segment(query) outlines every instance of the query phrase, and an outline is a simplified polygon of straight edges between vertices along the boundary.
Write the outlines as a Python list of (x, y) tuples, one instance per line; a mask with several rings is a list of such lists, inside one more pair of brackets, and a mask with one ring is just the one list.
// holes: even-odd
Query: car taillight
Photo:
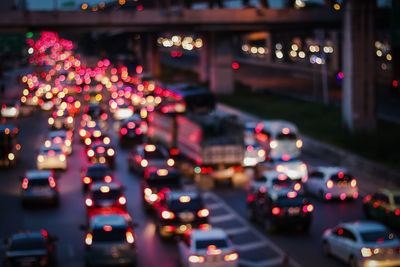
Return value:
[(148, 165), (148, 161), (146, 159), (142, 159), (144, 160), (141, 160), (141, 166), (143, 167), (147, 167)]
[(144, 131), (140, 128), (136, 128), (135, 131), (135, 132), (137, 135), (141, 135), (143, 132)]
[(125, 197), (121, 196), (118, 200), (119, 204), (121, 205), (125, 205), (127, 201)]
[(285, 166), (281, 165), (277, 165), (276, 167), (276, 171), (279, 172), (284, 172), (285, 170)]
[(238, 253), (234, 252), (236, 253), (231, 253), (224, 256), (224, 261), (230, 262), (235, 261), (238, 259)]
[(361, 250), (361, 253), (363, 257), (370, 257), (374, 254), (373, 253), (372, 249), (363, 247)]
[(169, 158), (167, 161), (168, 166), (172, 167), (173, 165), (174, 167), (175, 161), (171, 158)]
[(79, 131), (80, 136), (83, 137), (86, 135), (86, 130), (82, 129)]
[(104, 144), (110, 144), (110, 138), (108, 137), (104, 137), (103, 140)]
[(300, 183), (296, 183), (293, 188), (294, 188), (295, 191), (297, 191), (301, 190), (301, 184)]
[(363, 200), (363, 203), (366, 203), (371, 200), (372, 196), (371, 198), (371, 195), (367, 195)]
[(107, 150), (107, 155), (111, 157), (112, 155), (113, 157), (115, 153), (114, 149), (110, 148)]
[(25, 179), (24, 177), (22, 185), (22, 189), (26, 190), (28, 187), (29, 181), (26, 177)]
[(104, 181), (107, 183), (111, 183), (113, 179), (112, 178), (112, 177), (108, 175), (104, 177)]
[(89, 177), (84, 177), (83, 179), (83, 183), (86, 184), (90, 184), (92, 181), (93, 180)]
[(50, 117), (48, 120), (48, 124), (51, 125), (55, 124), (54, 123), (54, 118)]
[(203, 256), (191, 255), (190, 257), (189, 255), (188, 261), (192, 263), (202, 263), (206, 260), (205, 259)]
[(301, 149), (303, 145), (303, 141), (300, 139), (299, 138), (296, 142), (296, 147), (300, 149), (300, 147)]
[(357, 182), (356, 179), (352, 179), (350, 185), (351, 183), (351, 187), (356, 187), (357, 186)]
[(90, 138), (86, 138), (84, 142), (85, 144), (85, 145), (89, 146), (92, 142)]
[(304, 205), (303, 208), (303, 212), (306, 213), (311, 213), (314, 209), (314, 208), (312, 204), (307, 204), (309, 205)]
[(58, 156), (58, 159), (61, 161), (65, 161), (66, 160), (66, 156), (63, 154), (62, 154)]
[(326, 183), (326, 185), (328, 189), (332, 189), (334, 185), (334, 184), (332, 180), (328, 180)]
[(135, 240), (132, 232), (131, 231), (127, 231), (126, 234), (126, 239), (129, 244), (133, 244)]
[(39, 162), (43, 162), (45, 158), (43, 155), (38, 155), (37, 159)]
[(56, 183), (54, 178), (53, 177), (49, 177), (48, 179), (50, 187), (53, 188), (57, 187), (56, 186)]
[(65, 140), (65, 145), (67, 146), (71, 146), (71, 140)]
[(272, 214), (274, 215), (278, 215), (280, 212), (280, 208), (278, 207), (274, 207), (272, 210)]
[[(395, 213), (396, 216), (400, 216), (400, 209), (396, 209), (394, 213)], [(400, 253), (400, 250), (399, 251)]]
[(92, 245), (92, 238), (93, 238), (91, 233), (88, 233), (86, 236), (85, 240), (85, 244), (89, 246)]
[(89, 149), (87, 152), (87, 156), (89, 157), (93, 157), (95, 153), (94, 152), (92, 149)]
[(126, 135), (128, 132), (129, 131), (125, 128), (121, 128), (120, 132), (122, 136), (123, 135)]
[(144, 194), (149, 196), (150, 195), (152, 194), (152, 190), (149, 188), (145, 188), (144, 190)]
[(174, 219), (175, 217), (174, 213), (166, 210), (162, 211), (161, 215), (163, 219)]
[(203, 218), (209, 216), (209, 210), (205, 208), (206, 209), (203, 209), (199, 210), (197, 214), (199, 218), (200, 217)]
[(88, 198), (85, 200), (85, 202), (86, 206), (90, 207), (93, 206), (93, 202), (92, 199)]

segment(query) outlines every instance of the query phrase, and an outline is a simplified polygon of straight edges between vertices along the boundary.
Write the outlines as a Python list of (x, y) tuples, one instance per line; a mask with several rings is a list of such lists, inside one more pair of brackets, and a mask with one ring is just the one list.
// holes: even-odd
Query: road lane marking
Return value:
[(266, 246), (268, 246), (268, 242), (265, 240), (261, 240), (263, 241), (259, 241), (246, 244), (241, 245), (237, 244), (234, 244), (234, 247), (239, 251), (244, 252), (242, 251), (247, 251), (259, 248)]
[[(263, 233), (259, 231), (255, 228), (245, 219), (241, 216), (222, 199), (213, 193), (208, 191), (203, 193), (203, 198), (211, 199), (217, 203), (221, 203), (224, 209), (231, 214), (234, 219), (240, 222), (243, 226), (248, 228), (249, 232), (250, 232), (261, 240), (253, 243), (263, 242), (265, 247), (266, 246), (270, 247), (275, 253), (279, 255), (282, 261), (286, 254), (285, 252), (269, 239)], [(290, 266), (297, 267), (301, 267), (301, 265), (292, 258), (290, 260)], [(243, 245), (243, 248), (247, 248), (247, 245)], [(212, 224), (212, 217), (210, 217), (210, 221)], [(250, 246), (251, 242), (249, 245)]]
[(240, 265), (244, 265), (248, 266), (255, 267), (277, 266), (281, 266), (283, 262), (283, 259), (279, 257), (274, 258), (269, 260), (261, 261), (256, 262), (240, 258), (239, 261)]
[(229, 221), (235, 219), (235, 215), (230, 213), (227, 213), (229, 214), (214, 216), (210, 217), (209, 219), (211, 223), (218, 223), (226, 221)]
[(218, 202), (216, 203), (206, 204), (206, 205), (209, 210), (213, 210), (218, 209), (224, 207), (224, 205)]
[(249, 232), (249, 229), (246, 227), (237, 227), (239, 228), (226, 229), (225, 232), (229, 235), (234, 235), (241, 234), (247, 232)]

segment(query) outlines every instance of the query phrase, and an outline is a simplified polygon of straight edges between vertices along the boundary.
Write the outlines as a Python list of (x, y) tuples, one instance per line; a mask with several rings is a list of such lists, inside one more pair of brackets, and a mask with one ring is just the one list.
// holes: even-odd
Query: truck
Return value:
[(176, 156), (176, 159), (184, 174), (193, 176), (197, 182), (207, 178), (212, 178), (213, 182), (223, 180), (232, 182), (232, 178), (235, 174), (243, 172), (242, 164), (244, 156), (243, 127), (238, 121), (236, 116), (226, 113), (218, 111), (214, 111), (206, 114), (164, 114), (157, 112), (152, 113), (150, 120), (149, 131), (149, 136), (152, 141), (161, 143), (169, 149), (171, 154)]

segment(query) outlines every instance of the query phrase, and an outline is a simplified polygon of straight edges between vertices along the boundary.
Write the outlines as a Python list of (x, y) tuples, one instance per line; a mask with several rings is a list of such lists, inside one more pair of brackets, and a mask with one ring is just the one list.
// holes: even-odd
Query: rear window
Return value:
[(347, 182), (351, 181), (353, 177), (351, 175), (347, 174), (340, 173), (336, 175), (332, 175), (330, 179), (334, 182), (346, 181)]
[(281, 133), (277, 135), (276, 139), (281, 141), (288, 140), (297, 140), (297, 136), (294, 133), (284, 134)]
[(10, 250), (15, 250), (13, 251), (22, 250), (37, 250), (46, 249), (45, 239), (42, 237), (30, 237), (26, 238), (21, 238), (13, 239), (11, 243)]
[(206, 248), (212, 245), (216, 246), (216, 248), (226, 248), (228, 247), (228, 243), (226, 239), (212, 239), (208, 240), (200, 240), (196, 241), (196, 249), (208, 249)]
[(88, 176), (92, 178), (95, 177), (104, 177), (108, 175), (111, 175), (111, 172), (106, 168), (104, 168), (99, 169), (89, 169), (86, 174), (86, 176)]
[(49, 186), (49, 183), (47, 179), (32, 179), (34, 180), (29, 180), (29, 187), (40, 187)]
[(147, 181), (150, 187), (159, 187), (159, 188), (163, 187), (172, 188), (176, 188), (180, 187), (180, 178), (178, 175), (158, 176), (156, 174), (153, 176), (149, 176), (151, 177), (147, 179)]
[(394, 233), (387, 231), (383, 230), (385, 231), (380, 231), (366, 232), (360, 233), (362, 240), (367, 243), (382, 243), (386, 241), (390, 241), (394, 239), (395, 237)]
[(305, 199), (302, 197), (289, 198), (285, 197), (280, 197), (277, 202), (276, 205), (281, 207), (285, 207), (300, 206), (304, 204), (305, 204)]
[(164, 159), (165, 157), (163, 153), (162, 154), (161, 150), (157, 149), (151, 152), (145, 151), (144, 157), (149, 160), (160, 159)]
[(110, 242), (125, 241), (126, 239), (126, 230), (125, 228), (117, 227), (113, 227), (111, 231), (106, 231), (102, 229), (95, 229), (92, 234), (93, 238), (93, 242)]
[(44, 148), (42, 151), (42, 152), (47, 154), (52, 151), (57, 154), (61, 153), (61, 149), (59, 148)]
[(116, 199), (121, 196), (121, 192), (118, 190), (111, 190), (107, 193), (102, 193), (101, 191), (97, 191), (93, 192), (93, 199), (96, 200), (112, 200)]
[(198, 198), (191, 198), (191, 200), (189, 202), (183, 203), (178, 200), (170, 200), (169, 205), (168, 205), (171, 211), (178, 212), (187, 211), (185, 210), (193, 211), (197, 211), (201, 209), (202, 207), (202, 203), (200, 199)]

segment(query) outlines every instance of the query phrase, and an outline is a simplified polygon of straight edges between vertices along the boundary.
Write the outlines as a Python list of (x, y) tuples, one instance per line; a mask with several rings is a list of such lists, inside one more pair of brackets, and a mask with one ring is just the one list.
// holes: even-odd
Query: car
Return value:
[(3, 262), (5, 267), (22, 266), (54, 266), (57, 262), (55, 246), (56, 237), (50, 235), (44, 230), (39, 231), (35, 231), (15, 234), (5, 240), (5, 251), (3, 257)]
[(158, 232), (162, 238), (170, 238), (177, 234), (184, 234), (192, 229), (201, 228), (201, 229), (210, 228), (210, 224), (208, 222), (209, 210), (205, 207), (200, 194), (196, 191), (171, 191), (164, 193), (164, 197), (160, 201), (160, 203), (157, 209), (157, 226)]
[(93, 120), (103, 119), (104, 120), (108, 118), (108, 116), (106, 110), (102, 105), (95, 103), (89, 103), (89, 104), (85, 106), (84, 110), (85, 114), (86, 114)]
[(312, 214), (314, 207), (303, 195), (289, 188), (282, 188), (278, 190), (260, 191), (249, 194), (247, 200), (247, 210), (249, 219), (257, 222), (263, 225), (267, 231), (275, 231), (278, 227), (281, 228), (295, 229), (299, 228), (304, 231), (308, 231), (311, 225), (312, 219)]
[(213, 228), (205, 230), (194, 230), (188, 235), (184, 235), (178, 244), (179, 254), (180, 255), (179, 262), (180, 266), (186, 266), (190, 267), (195, 266), (235, 267), (239, 266), (239, 256), (227, 234), (225, 231), (219, 228)]
[(62, 148), (63, 152), (69, 155), (72, 153), (72, 132), (70, 131), (59, 130), (57, 131), (53, 131), (49, 132), (48, 137), (47, 135), (47, 140), (52, 144), (60, 145)]
[(74, 119), (72, 116), (66, 115), (60, 115), (62, 116), (57, 115), (57, 111), (53, 112), (53, 116), (49, 117), (48, 120), (49, 128), (52, 130), (73, 130), (74, 128)]
[(264, 172), (264, 171), (273, 170), (284, 173), (292, 180), (304, 183), (307, 182), (308, 176), (308, 170), (307, 166), (301, 159), (287, 155), (283, 155), (282, 157), (267, 157), (265, 161), (257, 164), (255, 168), (255, 171), (257, 175)]
[(83, 191), (85, 192), (89, 189), (89, 185), (93, 183), (94, 182), (101, 182), (110, 183), (114, 180), (113, 177), (112, 173), (110, 169), (107, 165), (99, 163), (91, 163), (82, 169), (81, 176), (82, 174)]
[(335, 227), (325, 230), (322, 239), (322, 246), (324, 254), (333, 256), (347, 263), (352, 267), (385, 266), (400, 266), (400, 241), (393, 232), (380, 223), (368, 221), (357, 221), (353, 222), (341, 223)]
[(267, 171), (263, 173), (259, 177), (255, 177), (254, 181), (250, 184), (251, 189), (250, 190), (254, 192), (259, 191), (263, 191), (265, 192), (269, 190), (278, 190), (282, 188), (291, 188), (295, 191), (299, 191), (302, 190), (302, 186), (300, 182), (296, 182), (288, 178), (288, 176), (284, 173), (282, 173), (274, 171)]
[(65, 171), (67, 168), (67, 156), (62, 150), (61, 146), (54, 144), (52, 144), (48, 146), (45, 145), (41, 147), (39, 155), (37, 157), (37, 169), (41, 170), (44, 169), (61, 169)]
[(133, 106), (126, 104), (121, 104), (123, 105), (118, 105), (118, 106), (113, 113), (113, 118), (116, 120), (122, 120), (130, 117), (134, 114), (133, 107)]
[(85, 239), (86, 248), (85, 255), (85, 262), (86, 266), (93, 266), (136, 265), (137, 252), (136, 251), (136, 238), (133, 229), (135, 225), (128, 213), (122, 212), (118, 213), (105, 214), (103, 213), (93, 215), (89, 220), (89, 226), (81, 228), (88, 230)]
[(53, 109), (55, 105), (53, 100), (51, 99), (43, 99), (39, 100), (39, 103), (41, 110), (45, 111), (49, 111)]
[(2, 104), (0, 113), (3, 118), (14, 118), (14, 119), (18, 118), (20, 111), (20, 106), (18, 102), (18, 101), (13, 100), (6, 103)]
[(147, 144), (138, 145), (131, 150), (128, 157), (128, 164), (130, 169), (142, 175), (148, 167), (165, 168), (173, 167), (175, 163), (174, 159), (171, 158), (167, 150), (163, 146), (154, 144), (149, 144), (145, 143)]
[(105, 144), (101, 142), (95, 142), (91, 147), (87, 149), (86, 153), (88, 157), (89, 161), (93, 162), (106, 163), (110, 168), (114, 168), (115, 166), (115, 155), (116, 151), (114, 147), (113, 146), (109, 144)]
[(25, 207), (30, 204), (41, 204), (45, 203), (55, 205), (53, 206), (58, 206), (59, 202), (59, 197), (58, 190), (54, 176), (53, 172), (49, 170), (28, 170), (22, 180), (22, 205)]
[(266, 154), (265, 150), (259, 146), (258, 146), (256, 142), (251, 142), (247, 141), (246, 143), (245, 141), (245, 152), (243, 162), (243, 166), (248, 167), (252, 167), (256, 165), (257, 163), (262, 162), (265, 160)]
[(398, 190), (381, 189), (376, 192), (372, 194), (366, 196), (363, 200), (363, 207), (364, 213), (367, 218), (379, 221), (385, 224), (394, 229), (400, 229), (400, 191)]
[(119, 136), (119, 141), (121, 145), (124, 145), (129, 143), (133, 143), (138, 144), (143, 142), (146, 132), (147, 134), (148, 125), (147, 127), (147, 122), (143, 120), (137, 115), (134, 115), (131, 117), (123, 120), (120, 125)]
[(108, 183), (100, 182), (96, 182), (91, 185), (85, 200), (85, 204), (87, 208), (88, 213), (93, 210), (98, 209), (118, 209), (125, 210), (127, 201), (126, 197), (123, 195), (124, 189), (119, 183), (114, 182)]
[(310, 171), (308, 179), (305, 184), (305, 188), (307, 192), (316, 196), (324, 200), (337, 199), (345, 200), (346, 199), (357, 199), (359, 194), (358, 191), (357, 181), (345, 168), (337, 167), (318, 167)]
[(172, 189), (179, 189), (182, 187), (181, 180), (181, 174), (178, 170), (170, 168), (171, 169), (157, 169), (156, 167), (152, 167), (147, 169), (145, 173), (144, 178), (142, 181), (143, 203), (146, 211), (151, 211), (159, 205), (160, 200), (164, 197), (164, 193)]
[(85, 143), (86, 147), (89, 147), (95, 143), (99, 142), (103, 142), (104, 144), (109, 145), (111, 141), (111, 139), (109, 135), (104, 131), (99, 129), (92, 129), (88, 131), (89, 136), (84, 139), (84, 145)]
[(97, 121), (89, 120), (85, 122), (79, 130), (79, 135), (81, 139), (82, 142), (86, 142), (84, 141), (91, 136), (94, 131), (101, 131), (101, 129), (97, 123), (95, 122)]

